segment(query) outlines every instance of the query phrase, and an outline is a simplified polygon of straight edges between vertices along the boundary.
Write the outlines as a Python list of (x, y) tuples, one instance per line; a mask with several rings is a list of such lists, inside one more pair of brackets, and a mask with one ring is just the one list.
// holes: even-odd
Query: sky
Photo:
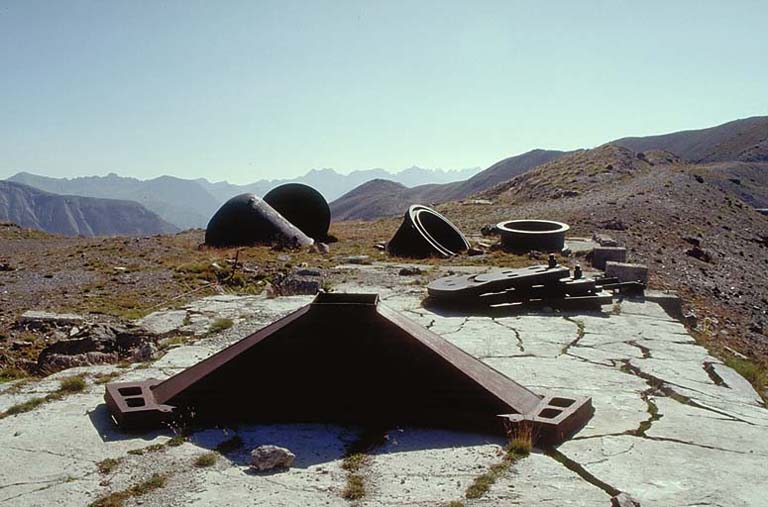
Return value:
[(300, 0), (259, 1), (131, 0), (0, 0), (0, 179), (23, 170), (60, 178), (115, 173), (142, 178), (169, 175), (244, 183), (264, 178), (296, 177), (314, 168), (333, 168), (340, 172), (379, 167), (395, 171), (411, 166), (452, 169), (491, 165), (500, 159), (536, 148), (565, 149), (592, 147), (620, 137), (708, 127), (739, 118), (768, 114), (768, 1), (600, 1)]

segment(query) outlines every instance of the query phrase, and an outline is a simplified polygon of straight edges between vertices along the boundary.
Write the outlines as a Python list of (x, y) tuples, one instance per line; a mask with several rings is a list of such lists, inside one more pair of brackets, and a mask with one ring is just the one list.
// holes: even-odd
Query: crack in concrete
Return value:
[(517, 343), (518, 348), (521, 352), (525, 352), (524, 342), (523, 341), (520, 333), (517, 329), (502, 322), (492, 317), (491, 320), (498, 325), (507, 329), (511, 330), (515, 335)]
[(652, 399), (652, 395), (658, 391), (655, 387), (651, 387), (640, 394), (640, 396), (647, 405), (647, 412), (649, 415), (648, 419), (641, 421), (637, 429), (633, 430), (629, 430), (628, 434), (641, 437), (645, 437), (647, 432), (656, 421), (660, 420), (664, 416), (658, 410), (657, 406)]
[[(68, 482), (69, 478), (66, 478), (62, 480), (61, 479), (53, 481), (45, 481), (51, 483), (43, 487), (35, 489), (34, 490), (21, 493), (8, 497), (0, 499), (0, 502), (5, 502), (42, 491)], [(41, 482), (37, 484), (43, 484), (46, 482)], [(24, 485), (25, 483), (21, 483), (18, 485)], [(35, 484), (37, 483), (26, 483), (28, 484)]]
[(576, 325), (577, 329), (577, 333), (576, 338), (569, 343), (564, 346), (561, 350), (561, 355), (566, 355), (571, 347), (578, 346), (578, 342), (585, 336), (585, 323), (581, 320), (575, 319), (571, 317), (563, 317), (563, 319)]
[(37, 454), (48, 454), (53, 456), (66, 458), (71, 459), (77, 461), (84, 461), (93, 464), (97, 463), (97, 461), (89, 459), (74, 455), (70, 455), (62, 453), (58, 453), (45, 449), (29, 449), (17, 447), (5, 447), (6, 449)]
[(464, 317), (462, 321), (456, 329), (452, 331), (445, 333), (442, 334), (443, 337), (461, 332), (466, 324), (469, 322), (470, 317)]
[(714, 363), (710, 362), (704, 362), (702, 367), (715, 385), (724, 387), (730, 389), (730, 387), (714, 369)]
[(651, 349), (642, 345), (638, 344), (635, 340), (630, 340), (623, 343), (639, 349), (641, 351), (643, 359), (647, 359), (652, 358)]
[(483, 359), (515, 359), (519, 358), (538, 357), (533, 354), (529, 353), (513, 355), (481, 355), (477, 357)]
[(633, 441), (628, 448), (624, 450), (612, 454), (606, 455), (602, 458), (594, 461), (588, 462), (583, 463), (583, 466), (587, 466), (599, 464), (609, 461), (611, 459), (624, 454), (627, 454), (632, 451), (635, 447), (635, 443)]
[(624, 432), (610, 433), (573, 438), (572, 441), (589, 440), (601, 438), (622, 437), (626, 436), (636, 438), (641, 438), (646, 440), (675, 443), (705, 449), (744, 455), (754, 456), (754, 454), (749, 452), (715, 446), (668, 437), (641, 435), (634, 433), (635, 430), (629, 430)]
[(564, 355), (592, 365), (608, 368), (615, 369), (615, 362), (618, 359), (605, 359), (613, 364), (607, 365), (602, 363), (582, 357), (570, 352), (566, 352)]
[(690, 398), (679, 393), (669, 386), (674, 386), (686, 388), (664, 380), (660, 378), (644, 372), (638, 367), (632, 364), (629, 359), (624, 359), (622, 363), (621, 371), (644, 379), (650, 387), (655, 389), (677, 402), (699, 409), (709, 411), (728, 418), (732, 421), (739, 422), (754, 426), (755, 424), (751, 422), (737, 417), (732, 414), (710, 407), (704, 405), (695, 401)]
[(551, 458), (579, 476), (583, 480), (600, 489), (612, 498), (621, 493), (617, 488), (599, 479), (584, 468), (585, 467), (554, 448), (544, 449), (544, 454)]

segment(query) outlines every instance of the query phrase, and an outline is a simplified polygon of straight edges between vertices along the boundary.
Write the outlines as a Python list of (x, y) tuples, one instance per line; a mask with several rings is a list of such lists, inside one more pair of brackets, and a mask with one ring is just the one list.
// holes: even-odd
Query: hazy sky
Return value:
[(343, 172), (375, 167), (397, 170), (410, 166), (453, 168), (481, 166), (536, 147), (566, 149), (595, 146), (613, 138), (711, 126), (742, 117), (768, 114), (768, 1), (460, 1), (261, 1), (122, 0), (72, 1), (0, 0), (0, 178), (22, 170), (54, 176), (118, 173), (144, 178), (165, 174), (245, 182), (267, 177), (297, 176), (312, 168), (331, 167)]

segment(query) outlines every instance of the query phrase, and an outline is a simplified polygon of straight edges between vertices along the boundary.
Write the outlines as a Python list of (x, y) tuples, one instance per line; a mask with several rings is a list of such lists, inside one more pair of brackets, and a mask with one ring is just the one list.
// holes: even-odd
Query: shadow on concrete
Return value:
[(563, 302), (558, 306), (553, 306), (547, 303), (523, 303), (507, 304), (490, 306), (468, 302), (446, 302), (435, 298), (427, 297), (422, 302), (423, 308), (442, 317), (487, 317), (494, 318), (520, 316), (528, 315), (561, 317), (568, 316), (586, 315), (599, 318), (608, 318), (611, 311), (605, 312), (600, 306), (579, 304)]
[[(208, 450), (216, 450), (219, 445), (236, 436), (243, 440), (240, 448), (223, 454), (225, 458), (235, 465), (244, 467), (243, 472), (252, 475), (267, 476), (282, 473), (281, 469), (260, 472), (249, 469), (251, 450), (262, 445), (274, 445), (287, 448), (296, 455), (292, 468), (303, 469), (343, 459), (347, 451), (360, 437), (365, 432), (362, 427), (347, 426), (328, 424), (275, 424), (271, 425), (243, 425), (236, 428), (218, 428), (202, 429), (191, 434), (189, 439), (192, 444)], [(384, 445), (375, 448), (368, 453), (373, 455), (411, 452), (438, 449), (468, 447), (491, 444), (505, 445), (505, 438), (498, 436), (439, 429), (406, 427), (387, 430)]]
[(143, 432), (127, 432), (120, 429), (113, 419), (105, 403), (101, 403), (95, 408), (87, 413), (88, 416), (103, 442), (110, 442), (141, 439), (141, 440), (150, 441), (161, 435), (172, 437), (174, 433), (170, 428)]

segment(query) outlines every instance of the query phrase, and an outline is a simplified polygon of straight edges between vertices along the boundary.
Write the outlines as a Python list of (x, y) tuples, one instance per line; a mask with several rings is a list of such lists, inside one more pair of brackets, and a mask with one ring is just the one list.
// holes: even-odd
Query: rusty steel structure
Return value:
[(310, 186), (299, 183), (289, 183), (278, 186), (271, 190), (264, 196), (263, 200), (290, 222), (316, 241), (323, 242), (327, 240), (331, 219), (330, 207), (322, 194)]
[(596, 307), (612, 303), (612, 294), (604, 290), (604, 286), (600, 281), (582, 276), (581, 269), (577, 266), (572, 276), (569, 268), (558, 265), (551, 255), (549, 264), (517, 269), (496, 269), (486, 273), (467, 275), (454, 275), (434, 280), (427, 287), (432, 306), (462, 307), (466, 309), (502, 307), (508, 305), (544, 305), (563, 308), (591, 306)]
[(390, 241), (386, 244), (386, 249), (389, 254), (394, 256), (416, 258), (424, 258), (434, 256), (439, 256), (447, 258), (469, 249), (470, 245), (461, 231), (444, 216), (431, 208), (421, 205), (411, 205), (404, 216), (403, 222)]
[(313, 302), (164, 381), (150, 380), (107, 384), (105, 401), (116, 422), (125, 429), (152, 428), (186, 414), (203, 425), (248, 422), (324, 422), (387, 425), (411, 425), (502, 432), (521, 424), (532, 425), (542, 442), (549, 444), (560, 442), (584, 425), (594, 412), (590, 397), (537, 395), (435, 334), (380, 303), (377, 294), (320, 294)]
[(256, 244), (266, 244), (276, 242), (282, 242), (289, 246), (308, 246), (314, 243), (313, 239), (308, 236), (262, 199), (254, 194), (245, 193), (234, 197), (227, 201), (213, 216), (207, 225), (205, 237), (205, 244), (216, 247), (246, 246)]

